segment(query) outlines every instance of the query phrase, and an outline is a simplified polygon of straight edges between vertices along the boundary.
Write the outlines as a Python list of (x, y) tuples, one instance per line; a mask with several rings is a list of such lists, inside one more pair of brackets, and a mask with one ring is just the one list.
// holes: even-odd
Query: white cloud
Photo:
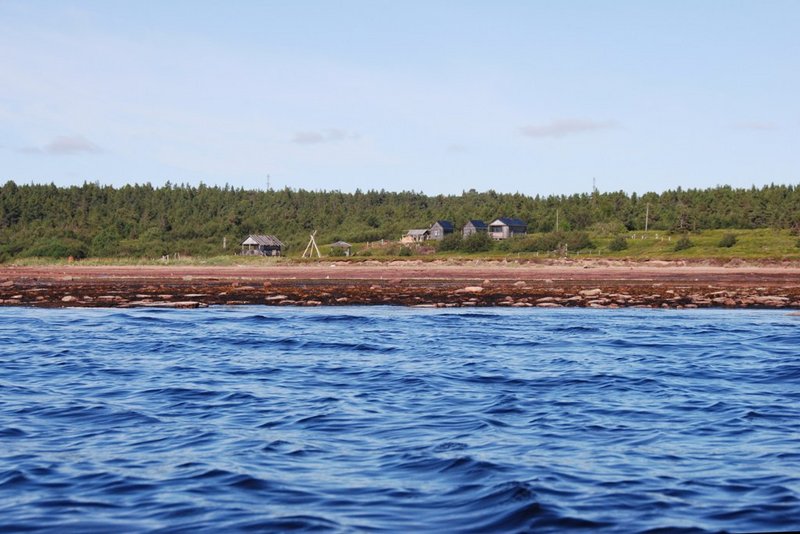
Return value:
[(555, 119), (548, 123), (530, 125), (520, 128), (520, 133), (527, 137), (541, 138), (545, 137), (558, 138), (564, 137), (570, 135), (602, 130), (615, 129), (620, 127), (618, 123), (612, 120), (600, 121), (585, 119), (565, 118), (567, 119)]
[(298, 144), (313, 144), (335, 142), (346, 140), (359, 139), (359, 134), (351, 133), (338, 129), (325, 129), (327, 130), (313, 131), (303, 131), (295, 133), (292, 139), (292, 142)]
[(20, 152), (34, 154), (68, 155), (80, 153), (97, 153), (102, 152), (102, 149), (92, 142), (81, 136), (58, 136), (42, 147), (27, 147), (20, 149)]

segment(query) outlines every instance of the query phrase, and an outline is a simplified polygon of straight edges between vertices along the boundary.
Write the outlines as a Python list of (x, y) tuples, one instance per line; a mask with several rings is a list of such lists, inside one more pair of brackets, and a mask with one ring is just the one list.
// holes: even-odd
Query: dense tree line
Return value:
[[(210, 255), (235, 252), (241, 239), (251, 233), (275, 234), (291, 248), (301, 247), (315, 228), (321, 244), (339, 239), (355, 242), (398, 239), (408, 228), (425, 228), (438, 219), (452, 220), (459, 229), (469, 218), (489, 221), (500, 216), (523, 218), (529, 225), (529, 232), (553, 232), (558, 212), (559, 230), (619, 232), (643, 229), (647, 216), (649, 229), (680, 232), (723, 228), (791, 228), (800, 222), (800, 188), (790, 185), (772, 185), (759, 188), (735, 189), (730, 187), (678, 190), (640, 195), (621, 192), (576, 194), (567, 196), (536, 196), (470, 191), (457, 195), (429, 196), (415, 192), (359, 191), (351, 193), (286, 189), (263, 191), (229, 187), (173, 185), (130, 185), (118, 188), (88, 182), (80, 186), (18, 185), (9, 180), (0, 190), (0, 260), (21, 256), (136, 256), (155, 257), (171, 253)], [(223, 238), (229, 247), (223, 251)]]

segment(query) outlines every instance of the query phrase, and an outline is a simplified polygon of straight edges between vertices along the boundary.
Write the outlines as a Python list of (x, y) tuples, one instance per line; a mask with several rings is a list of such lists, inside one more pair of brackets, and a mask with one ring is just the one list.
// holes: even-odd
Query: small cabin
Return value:
[(429, 229), (412, 229), (407, 232), (401, 239), (401, 243), (412, 243), (426, 241), (429, 237)]
[(488, 229), (489, 236), (497, 240), (507, 239), (515, 236), (527, 234), (527, 224), (519, 219), (502, 217), (495, 220), (489, 224)]
[(352, 250), (352, 245), (346, 242), (340, 240), (330, 245), (332, 255), (343, 255), (347, 257), (351, 256)]
[(269, 235), (249, 235), (241, 244), (241, 255), (270, 256), (281, 256), (284, 245), (275, 236)]
[(480, 220), (469, 220), (462, 229), (462, 236), (465, 238), (477, 233), (482, 232), (484, 233), (488, 231), (488, 225), (484, 221)]
[(429, 230), (429, 239), (436, 240), (442, 240), (447, 235), (454, 233), (454, 228), (453, 224), (449, 221), (443, 220), (439, 220), (432, 225)]

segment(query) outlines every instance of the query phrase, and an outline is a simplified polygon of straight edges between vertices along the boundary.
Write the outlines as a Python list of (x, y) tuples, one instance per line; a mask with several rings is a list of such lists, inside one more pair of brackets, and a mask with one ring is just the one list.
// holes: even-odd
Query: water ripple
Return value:
[(111, 530), (161, 532), (276, 531), (505, 531), (692, 532), (793, 530), (800, 526), (800, 320), (775, 311), (547, 310), (437, 310), (341, 307), (321, 309), (222, 307), (197, 310), (86, 310), (0, 309), (0, 531), (107, 532)]

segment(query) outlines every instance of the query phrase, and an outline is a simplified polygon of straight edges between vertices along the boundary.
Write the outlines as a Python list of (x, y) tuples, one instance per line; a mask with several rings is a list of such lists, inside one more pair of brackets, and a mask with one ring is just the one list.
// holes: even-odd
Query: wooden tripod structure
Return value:
[(317, 257), (321, 259), (321, 254), (317, 245), (315, 238), (317, 231), (315, 230), (310, 236), (310, 240), (305, 249), (302, 256), (304, 258), (309, 257), (309, 258), (313, 256), (314, 252), (316, 252)]

